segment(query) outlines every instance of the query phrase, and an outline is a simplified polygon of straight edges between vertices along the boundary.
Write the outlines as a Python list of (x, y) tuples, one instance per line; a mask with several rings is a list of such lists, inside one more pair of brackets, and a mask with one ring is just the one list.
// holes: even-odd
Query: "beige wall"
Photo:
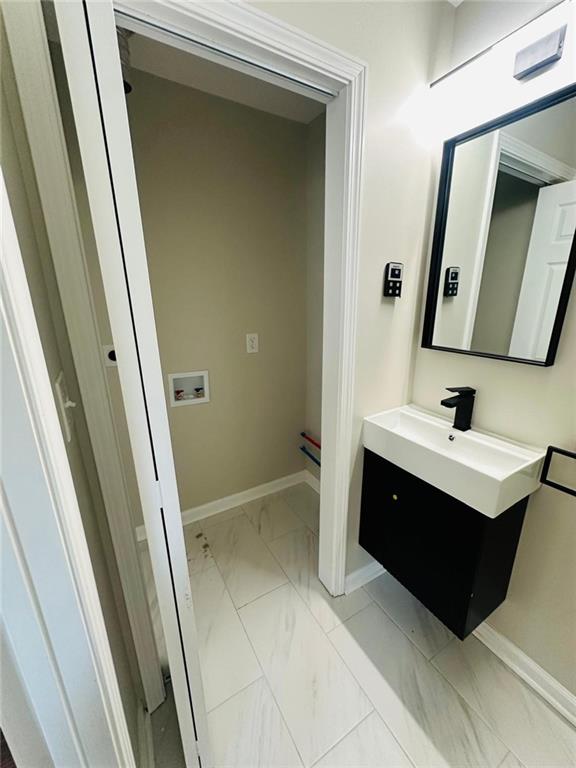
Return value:
[(510, 135), (576, 169), (576, 97), (575, 97), (553, 107), (520, 120), (505, 127), (502, 132)]
[[(362, 58), (369, 65), (367, 119), (361, 236), (361, 262), (356, 393), (355, 471), (351, 490), (348, 560), (349, 571), (367, 561), (357, 543), (358, 499), (361, 462), (359, 447), (361, 416), (412, 400), (439, 413), (445, 385), (466, 383), (479, 388), (474, 421), (477, 427), (540, 445), (553, 443), (574, 449), (576, 372), (576, 306), (572, 299), (555, 366), (547, 369), (420, 349), (419, 324), (422, 302), (418, 287), (428, 245), (429, 218), (436, 189), (431, 185), (429, 152), (421, 148), (398, 115), (409, 96), (424, 82), (528, 20), (543, 3), (495, 3), (467, 2), (454, 11), (447, 3), (263, 3), (260, 7), (316, 37)], [(530, 503), (508, 599), (490, 620), (495, 627), (573, 691), (576, 687), (573, 649), (576, 632), (576, 561), (573, 556), (576, 532), (573, 498), (543, 487)], [(380, 299), (382, 273), (386, 260), (401, 260), (407, 265), (404, 297), (394, 304)], [(410, 382), (410, 358), (415, 355), (414, 385)], [(452, 23), (456, 30), (451, 43)]]
[(471, 349), (503, 355), (508, 355), (531, 234), (538, 195), (538, 186), (501, 172), (498, 176), (484, 260)]
[[(168, 408), (181, 506), (185, 509), (244, 490), (303, 469), (299, 432), (305, 425), (306, 387), (306, 126), (247, 107), (135, 70), (128, 108), (164, 381), (169, 373), (209, 369), (211, 403)], [(259, 333), (259, 353), (246, 354), (245, 334)]]
[[(439, 50), (448, 53), (454, 10), (447, 2), (407, 3), (296, 2), (257, 3), (265, 11), (366, 62), (369, 66), (360, 241), (359, 305), (352, 455), (353, 473), (350, 495), (347, 559), (348, 573), (372, 560), (358, 544), (359, 511), (362, 468), (361, 426), (363, 416), (402, 404), (409, 396), (411, 359), (421, 272), (426, 251), (431, 183), (431, 162), (429, 149), (423, 146), (406, 117), (407, 106), (412, 98), (437, 72), (443, 61), (435, 59)], [(389, 261), (402, 261), (406, 266), (402, 300), (382, 299), (382, 283), (385, 264)]]
[[(417, 348), (412, 399), (419, 405), (439, 413), (445, 410), (438, 405), (446, 386), (465, 383), (478, 389), (473, 422), (477, 428), (540, 446), (552, 444), (574, 450), (576, 430), (576, 304), (573, 290), (555, 365), (548, 368), (481, 359)], [(576, 666), (574, 662), (574, 649), (576, 645), (576, 518), (573, 498), (544, 486), (532, 498), (529, 504), (507, 599), (489, 620), (490, 624), (514, 643), (568, 688), (576, 693)], [(492, 3), (466, 3), (458, 8), (454, 49), (473, 54), (485, 31), (494, 37), (509, 31), (506, 11), (501, 17)]]
[(78, 404), (74, 411), (74, 428), (71, 442), (66, 444), (67, 452), (99, 594), (133, 747), (138, 755), (137, 712), (139, 705), (140, 684), (135, 682), (137, 672), (131, 661), (134, 657), (134, 650), (95, 467), (59, 295), (29, 148), (11, 63), (2, 24), (0, 24), (2, 86), (1, 121), (1, 162), (9, 197), (50, 379), (53, 383), (63, 369), (70, 396)]

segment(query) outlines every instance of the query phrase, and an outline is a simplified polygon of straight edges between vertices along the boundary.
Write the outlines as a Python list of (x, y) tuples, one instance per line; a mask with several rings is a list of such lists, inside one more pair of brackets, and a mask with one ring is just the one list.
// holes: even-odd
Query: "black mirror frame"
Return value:
[(549, 344), (546, 359), (542, 361), (441, 346), (433, 343), (434, 326), (441, 279), (443, 248), (444, 244), (455, 150), (458, 145), (556, 105), (576, 96), (576, 84), (573, 84), (448, 140), (444, 144), (440, 175), (427, 290), (422, 342), (421, 347), (435, 350), (546, 367), (554, 364), (563, 324), (576, 271), (576, 232), (573, 239)]

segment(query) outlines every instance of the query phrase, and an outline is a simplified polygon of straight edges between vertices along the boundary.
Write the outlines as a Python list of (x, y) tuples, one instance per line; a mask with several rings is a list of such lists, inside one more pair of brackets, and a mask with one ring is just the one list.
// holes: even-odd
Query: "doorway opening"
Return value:
[[(190, 584), (190, 560), (216, 562), (199, 573), (219, 573), (234, 612), (249, 602), (261, 576), (269, 577), (265, 594), (290, 581), (269, 544), (283, 534), (303, 531), (311, 542), (315, 583), (330, 596), (343, 594), (348, 490), (351, 467), (352, 400), (355, 338), (358, 212), (365, 67), (243, 7), (153, 6), (154, 18), (125, 3), (115, 16), (96, 2), (82, 6), (58, 4), (55, 8), (86, 185), (144, 523), (142, 546), (148, 548), (186, 762), (209, 761), (205, 700), (208, 696), (201, 650), (200, 599)], [(257, 561), (234, 586), (226, 553), (214, 557), (218, 544), (206, 530), (218, 513), (227, 532), (223, 543), (240, 542)], [(314, 190), (318, 204), (316, 243), (307, 242), (312, 144), (304, 126), (317, 120), (316, 157), (325, 160), (324, 217), (321, 188)], [(307, 422), (307, 353), (315, 348), (317, 425)], [(308, 292), (308, 250), (318, 253), (315, 277), (320, 290)], [(192, 54), (201, 59), (204, 85), (188, 80)], [(212, 91), (223, 84), (206, 59), (234, 78), (226, 93)], [(230, 40), (231, 30), (255, 29), (250, 41)], [(308, 325), (316, 330), (315, 345), (308, 342)], [(183, 522), (201, 527), (183, 532)], [(324, 177), (319, 161), (316, 179)], [(309, 315), (321, 321), (307, 324)]]
[[(241, 620), (239, 610), (293, 578), (305, 599), (318, 601), (324, 588), (318, 578), (318, 537), (320, 526), (324, 224), (325, 105), (140, 35), (121, 30), (126, 100), (151, 289), (197, 631), (201, 673), (208, 716), (260, 677), (260, 668)], [(169, 660), (160, 617), (144, 521), (135, 521), (161, 664), (169, 673)], [(177, 736), (172, 716), (159, 747), (159, 764)]]

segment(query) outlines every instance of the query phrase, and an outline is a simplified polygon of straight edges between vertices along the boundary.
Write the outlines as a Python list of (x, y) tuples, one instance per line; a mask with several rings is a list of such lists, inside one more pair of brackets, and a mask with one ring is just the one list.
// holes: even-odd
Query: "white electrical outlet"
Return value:
[(259, 341), (258, 334), (254, 333), (246, 334), (246, 349), (247, 353), (257, 353), (259, 350)]

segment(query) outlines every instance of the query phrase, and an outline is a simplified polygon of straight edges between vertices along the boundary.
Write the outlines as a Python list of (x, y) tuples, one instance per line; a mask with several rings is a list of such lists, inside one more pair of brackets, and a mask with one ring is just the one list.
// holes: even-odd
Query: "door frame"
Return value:
[[(545, 197), (563, 196), (566, 184), (573, 185), (576, 193), (576, 179), (573, 178), (560, 183), (542, 187), (538, 191), (538, 195), (524, 267), (508, 353), (517, 357), (523, 349), (523, 357), (530, 356), (536, 359), (546, 359), (537, 355), (540, 346), (545, 343), (545, 355), (548, 351), (561, 300), (562, 291), (566, 277), (569, 273), (572, 254), (576, 252), (576, 232), (567, 244), (565, 262), (557, 257), (550, 259), (546, 246), (550, 247), (550, 239), (546, 244), (538, 243), (539, 235), (546, 230), (546, 215), (543, 211)], [(546, 293), (538, 295), (538, 286), (551, 291), (554, 287), (554, 266), (564, 266), (563, 272), (559, 273), (560, 282), (556, 284), (557, 300), (555, 305)], [(544, 278), (535, 280), (533, 269), (538, 256), (545, 252), (548, 271)], [(525, 325), (527, 318), (537, 318), (537, 324), (526, 331)], [(558, 225), (557, 206), (552, 217)], [(552, 313), (548, 310), (553, 307)]]
[(487, 183), (482, 203), (482, 210), (472, 276), (469, 304), (463, 334), (463, 348), (469, 350), (471, 346), (485, 260), (498, 174), (502, 159), (506, 158), (508, 167), (516, 172), (528, 174), (544, 183), (561, 180), (571, 180), (575, 178), (576, 171), (566, 164), (507, 133), (502, 128), (491, 133), (492, 148)]
[[(78, 648), (70, 649), (71, 636), (62, 631), (62, 613), (60, 604), (42, 598), (37, 585), (44, 574), (30, 552), (19, 521), (0, 483), (0, 516), (7, 545), (14, 554), (21, 580), (29, 597), (35, 623), (40, 634), (65, 718), (62, 723), (75, 746), (80, 766), (100, 763), (103, 755), (114, 752), (116, 768), (137, 768), (124, 711), (117, 677), (72, 476), (40, 338), (4, 179), (0, 171), (0, 310), (14, 359), (51, 503), (50, 509), (45, 508), (57, 533), (45, 539), (42, 546), (49, 547), (56, 539), (60, 544), (51, 557), (67, 573), (71, 591), (74, 595), (74, 620), (85, 629)], [(21, 669), (30, 702), (48, 702), (43, 678)], [(33, 709), (47, 741), (60, 738), (52, 713), (45, 707)], [(78, 676), (81, 672), (88, 676), (80, 686)], [(17, 741), (19, 732), (12, 731)], [(93, 697), (87, 705), (88, 693)], [(19, 745), (15, 745), (15, 754), (19, 752)]]
[(20, 103), (33, 162), (59, 292), (96, 468), (114, 551), (106, 554), (114, 558), (120, 578), (147, 709), (152, 713), (165, 699), (164, 685), (144, 581), (141, 569), (131, 507), (112, 408), (79, 216), (40, 0), (31, 0), (25, 3), (8, 3), (2, 8)]
[[(187, 765), (199, 765), (194, 744), (205, 766), (211, 763), (197, 645), (197, 639), (169, 428), (126, 107), (115, 30), (113, 3), (88, 0), (75, 3), (56, 0), (55, 7), (91, 207), (108, 308), (117, 352), (119, 373), (172, 675), (176, 703)], [(185, 45), (191, 44), (197, 55), (215, 56), (228, 66), (247, 67), (252, 74), (292, 90), (298, 89), (327, 104), (322, 427), (323, 457), (321, 492), (319, 576), (332, 594), (344, 593), (349, 486), (352, 468), (352, 434), (356, 344), (359, 220), (365, 101), (365, 65), (242, 3), (203, 4), (172, 0), (120, 3), (115, 9)]]
[(185, 0), (116, 0), (114, 4), (116, 20), (127, 28), (191, 53), (326, 103), (326, 176), (323, 323), (322, 427), (322, 464), (320, 496), (319, 577), (332, 596), (345, 592), (347, 530), (350, 480), (352, 469), (352, 437), (357, 317), (357, 291), (359, 267), (359, 223), (365, 112), (366, 65), (358, 59), (345, 54), (242, 2), (190, 3)]

